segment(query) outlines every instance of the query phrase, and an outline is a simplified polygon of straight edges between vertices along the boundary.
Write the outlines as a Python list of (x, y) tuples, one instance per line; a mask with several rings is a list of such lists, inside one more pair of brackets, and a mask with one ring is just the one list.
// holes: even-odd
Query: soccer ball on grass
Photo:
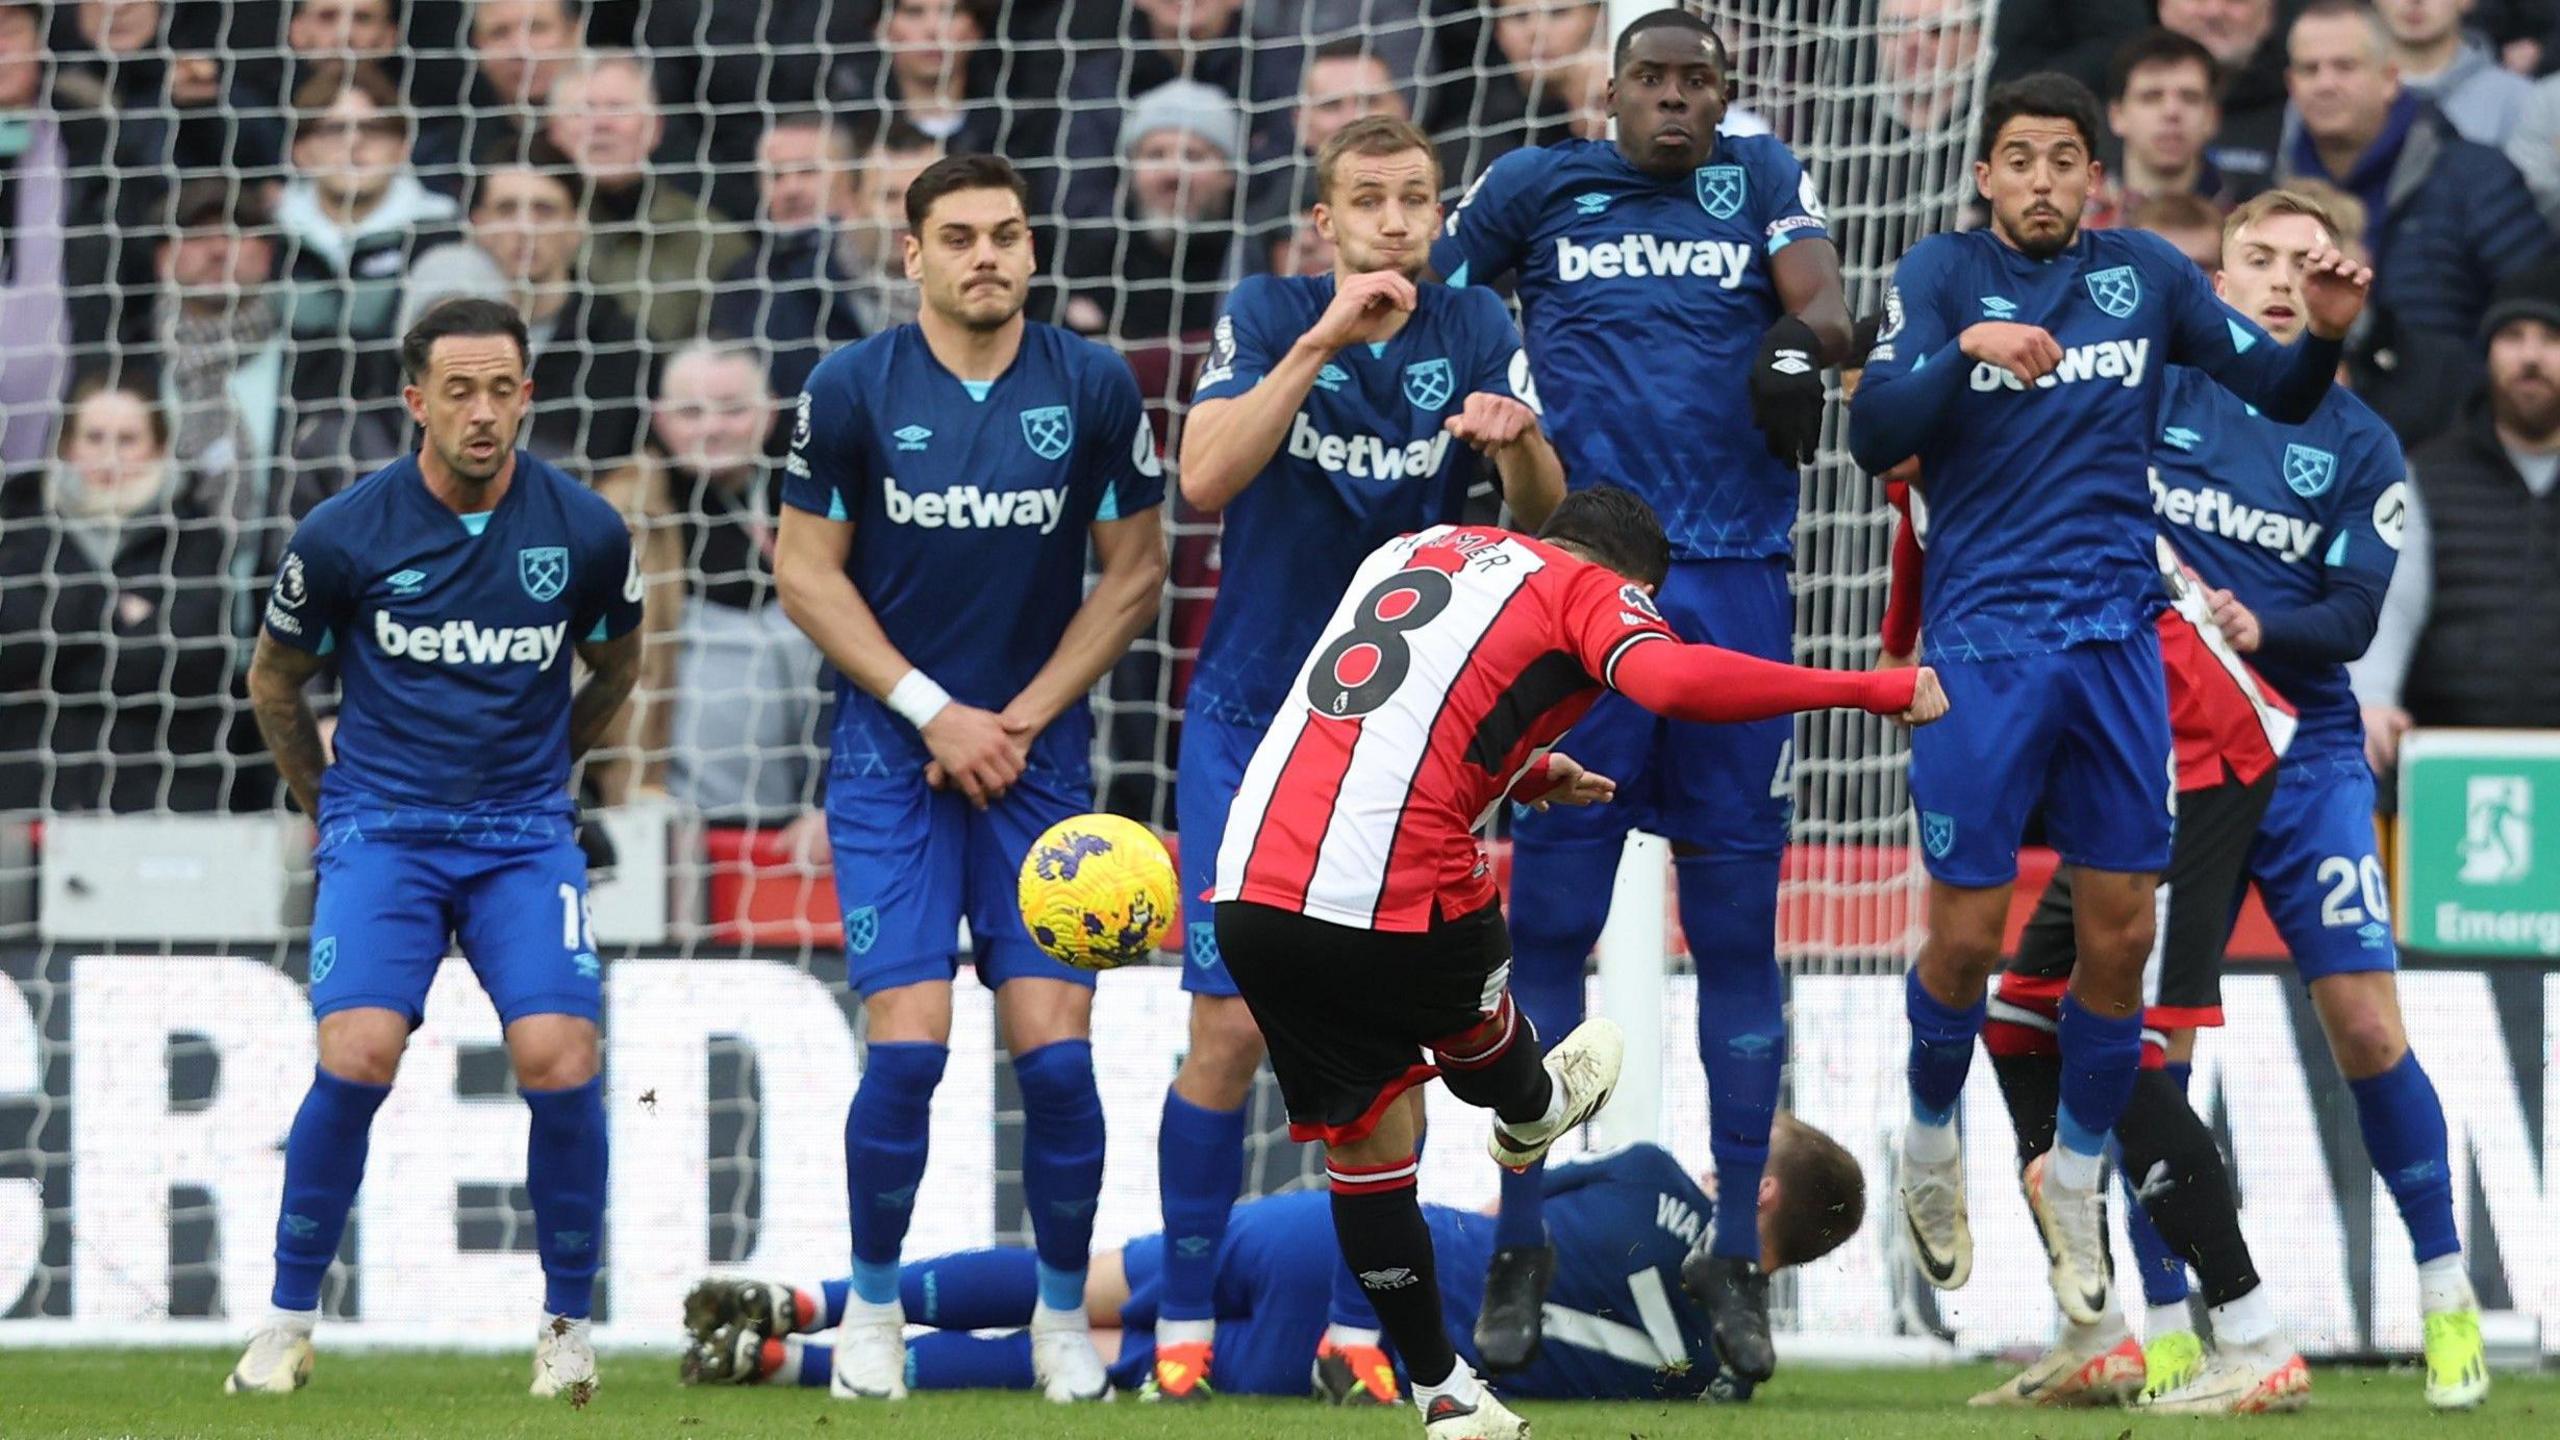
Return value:
[(1100, 971), (1143, 961), (1165, 937), (1179, 908), (1178, 877), (1165, 847), (1147, 827), (1119, 815), (1089, 814), (1058, 822), (1033, 843), (1019, 871), (1018, 902), (1029, 935), (1045, 953), (1071, 967)]

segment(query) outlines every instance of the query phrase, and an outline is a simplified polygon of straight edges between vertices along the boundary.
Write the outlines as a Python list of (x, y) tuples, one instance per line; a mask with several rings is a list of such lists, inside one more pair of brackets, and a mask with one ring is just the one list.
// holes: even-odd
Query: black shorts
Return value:
[(1215, 906), (1216, 941), (1229, 973), (1260, 1027), (1287, 1108), (1292, 1138), (1339, 1144), (1364, 1139), (1396, 1097), (1439, 1073), (1424, 1052), (1479, 1027), (1501, 1008), (1513, 952), (1498, 902), (1457, 918), (1437, 919), (1427, 933), (1391, 933), (1343, 926), (1251, 901), (1225, 901)]
[[(2220, 981), (2227, 942), (2244, 892), (2247, 856), (2275, 788), (2276, 774), (2272, 771), (2252, 785), (2233, 783), (2181, 793), (2170, 862), (2159, 883), (2160, 922), (2144, 978), (2147, 1030), (2221, 1025)], [(2054, 875), (2027, 924), (2000, 988), (2001, 999), (2052, 1013), (2077, 959), (2070, 877), (2067, 867)]]

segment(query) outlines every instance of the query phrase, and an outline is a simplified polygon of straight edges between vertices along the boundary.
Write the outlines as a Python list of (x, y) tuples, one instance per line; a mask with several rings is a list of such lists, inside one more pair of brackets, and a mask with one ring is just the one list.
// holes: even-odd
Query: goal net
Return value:
[[(1514, 146), (1602, 134), (1608, 39), (1645, 4), (1426, 0), (643, 0), (614, 4), (122, 3), (0, 10), (0, 202), (8, 203), (0, 440), (9, 469), (0, 606), (0, 1341), (228, 1334), (264, 1304), (283, 1136), (311, 1067), (308, 837), (261, 757), (241, 678), (285, 535), (308, 507), (412, 444), (391, 339), (433, 297), (481, 293), (520, 304), (532, 325), (537, 401), (525, 444), (604, 488), (645, 528), (652, 654), (636, 719), (598, 770), (593, 812), (613, 851), (593, 900), (605, 971), (615, 1176), (601, 1315), (621, 1340), (666, 1342), (684, 1283), (711, 1267), (812, 1277), (844, 1266), (841, 1117), (863, 1060), (858, 1005), (843, 990), (845, 918), (805, 835), (824, 755), (823, 679), (776, 606), (755, 540), (790, 399), (817, 353), (914, 313), (893, 249), (903, 177), (942, 148), (1004, 152), (1032, 181), (1042, 265), (1033, 305), (1127, 354), (1170, 450), (1218, 302), (1239, 274), (1330, 265), (1310, 224), (1305, 138), (1383, 98), (1440, 142), (1450, 194)], [(1856, 1244), (1779, 1296), (1787, 1332), (1875, 1343), (1909, 1330), (1882, 1221), (1901, 1082), (1898, 973), (1915, 927), (1899, 742), (1881, 721), (1832, 713), (1801, 724), (1781, 935), (1796, 1019), (1792, 1104), (1853, 1147), (1870, 1174), (1870, 1223)], [(1996, 0), (1837, 5), (1725, 0), (1703, 6), (1734, 54), (1735, 124), (1772, 128), (1809, 164), (1831, 214), (1854, 309), (1875, 306), (1895, 257), (1957, 216)], [(374, 1137), (368, 1181), (324, 1304), (385, 1341), (512, 1342), (539, 1292), (523, 1180), (524, 1129), (493, 1014), (458, 963), (442, 977)], [(1096, 694), (1100, 803), (1170, 831), (1180, 705), (1218, 574), (1216, 523), (1175, 504), (1173, 573), (1161, 619)], [(1019, 1101), (984, 997), (965, 984), (911, 1253), (1023, 1238)], [(1101, 1243), (1155, 1229), (1155, 1115), (1187, 1033), (1176, 958), (1103, 981), (1096, 1040), (1111, 1131)], [(1889, 544), (1882, 506), (1834, 438), (1806, 476), (1798, 541), (1798, 652), (1810, 664), (1870, 662)], [(1706, 1101), (1677, 941), (1638, 962), (1662, 970), (1658, 1136), (1703, 1170)], [(1437, 1109), (1425, 1193), (1467, 1205), (1491, 1196), (1476, 1117)], [(1267, 1075), (1253, 1103), (1252, 1191), (1311, 1184), (1317, 1162), (1288, 1140)]]

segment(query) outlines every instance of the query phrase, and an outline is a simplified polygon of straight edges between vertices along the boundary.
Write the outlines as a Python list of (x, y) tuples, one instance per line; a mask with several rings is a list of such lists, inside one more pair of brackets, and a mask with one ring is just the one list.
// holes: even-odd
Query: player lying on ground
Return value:
[(1901, 260), (1851, 417), (1851, 448), (1862, 467), (1880, 474), (1916, 456), (1925, 468), (1931, 553), (1923, 595), (1926, 653), (1944, 672), (1957, 721), (1913, 737), (1910, 783), (1930, 882), (1928, 933), (1908, 980), (1910, 1116), (1900, 1174), (1905, 1223), (1928, 1282), (1954, 1289), (1970, 1276), (1971, 1250), (1955, 1111), (1983, 1023), (1986, 982), (1998, 963), (2024, 819), (2041, 801), (2050, 838), (2073, 874), (2078, 961), (2057, 1022), (2064, 1067), (2056, 1145), (2039, 1187), (2057, 1300), (2077, 1321), (2097, 1323), (2109, 1304), (2100, 1156), (2135, 1083), (2141, 1050), (2141, 978), (2155, 938), (2155, 889), (2171, 850), (2173, 751), (2154, 617), (2162, 606), (2145, 478), (2165, 364), (2182, 361), (2268, 414), (2301, 420), (2331, 387), (2344, 333), (2360, 311), (2371, 274), (2325, 245), (2307, 256), (2300, 292), (2312, 333), (2288, 348), (2215, 298), (2191, 262), (2154, 234), (2079, 228), (2101, 127), (2095, 98), (2075, 79), (2040, 73), (1999, 87), (1988, 99), (1975, 177), (1994, 214), (1988, 230), (1929, 236)]
[[(2171, 1413), (2223, 1414), (2297, 1406), (2307, 1398), (2309, 1374), (2275, 1327), (2245, 1242), (2221, 1153), (2169, 1067), (2186, 1061), (2196, 1025), (2220, 1025), (2220, 969), (2248, 846), (2275, 787), (2277, 760), (2295, 734), (2291, 708), (2232, 651), (2215, 624), (2209, 600), (2164, 538), (2156, 540), (2161, 577), (2173, 602), (2157, 619), (2178, 772), (2180, 818), (2160, 892), (2164, 916), (2144, 978), (2145, 1052), (2135, 1091), (2114, 1131), (2127, 1179), (2127, 1225), (2146, 1272), (2165, 1264), (2181, 1281), (2171, 1322), (2155, 1309), (2147, 1348), (2132, 1341), (2113, 1303), (2096, 1323), (2063, 1318), (2055, 1346), (2020, 1375), (1975, 1399), (1982, 1405), (2118, 1404), (2137, 1395)], [(2058, 874), (2049, 884), (1991, 1004), (1985, 1036), (2018, 1139), (2022, 1180), (2032, 1211), (2041, 1208), (2042, 1156), (2052, 1142), (2062, 1069), (2056, 1041), (2060, 1003), (2076, 961), (2070, 875)], [(1914, 663), (1924, 559), (1915, 461), (1884, 476), (1888, 498), (1899, 511), (1880, 665)], [(2208, 1369), (2184, 1307), (2183, 1272), (2190, 1261), (2199, 1268), (2214, 1315), (2217, 1355)]]
[[(428, 310), (402, 339), (405, 402), (424, 432), (422, 447), (316, 507), (298, 529), (281, 564), (248, 681), (258, 726), (298, 804), (319, 826), (308, 995), (317, 1021), (318, 1067), (286, 1140), (271, 1315), (225, 1382), (226, 1391), (291, 1392), (309, 1377), (322, 1280), (338, 1249), (365, 1166), (369, 1133), (450, 941), (458, 942), (497, 1011), (516, 1078), (531, 1112), (526, 1174), (546, 1292), (530, 1388), (586, 1401), (598, 1383), (587, 1323), (606, 1198), (607, 1132), (599, 1076), (600, 967), (586, 911), (586, 873), (569, 786), (572, 764), (603, 737), (637, 677), (642, 588), (625, 525), (612, 506), (569, 475), (513, 446), (532, 399), (525, 322), (509, 305), (459, 299)], [(342, 692), (333, 758), (322, 743), (303, 687), (335, 655)], [(572, 653), (591, 672), (572, 694)]]
[[(2300, 709), (2300, 733), (2283, 757), (2279, 783), (2245, 861), (2306, 989), (2355, 1104), (2363, 1145), (2400, 1212), (2418, 1271), (2429, 1405), (2443, 1410), (2480, 1404), (2491, 1385), (2457, 1225), (2443, 1105), (2407, 1039), (2395, 987), (2397, 957), (2373, 818), (2377, 794), (2345, 665), (2370, 644), (2398, 556), (2406, 507), (2406, 466), (2392, 431), (2345, 389), (2333, 389), (2306, 421), (2291, 425), (2252, 410), (2196, 372), (2173, 367), (2162, 399), (2152, 485), (2158, 523), (2215, 591), (2216, 616), (2230, 642)], [(2217, 293), (2282, 341), (2299, 336), (2312, 310), (2320, 257), (2362, 226), (2337, 192), (2273, 190), (2244, 203), (2226, 222)]]
[[(1511, 1394), (1552, 1399), (1750, 1398), (1752, 1385), (1720, 1366), (1705, 1311), (1680, 1288), (1681, 1264), (1717, 1212), (1716, 1202), (1665, 1150), (1640, 1144), (1604, 1156), (1543, 1168), (1542, 1181), (1558, 1260), (1546, 1344), (1532, 1364), (1494, 1382)], [(1303, 1395), (1310, 1389), (1309, 1351), (1329, 1319), (1329, 1266), (1309, 1262), (1335, 1249), (1329, 1200), (1323, 1192), (1297, 1192), (1240, 1203), (1215, 1255), (1213, 1296), (1223, 1339), (1206, 1383), (1222, 1394)], [(1027, 1325), (1036, 1289), (1029, 1251), (1001, 1247), (907, 1265), (902, 1282), (909, 1314), (940, 1332), (908, 1341), (911, 1383), (918, 1388), (1033, 1388)], [(827, 1384), (826, 1345), (813, 1338), (841, 1315), (849, 1280), (800, 1289), (755, 1280), (704, 1280), (687, 1299), (687, 1382)], [(1856, 1232), (1864, 1211), (1864, 1182), (1854, 1159), (1827, 1135), (1781, 1115), (1754, 1209), (1761, 1263), (1772, 1272), (1826, 1255)], [(1087, 1308), (1118, 1385), (1140, 1384), (1161, 1360), (1166, 1236), (1149, 1235), (1096, 1258), (1087, 1285)], [(1450, 1343), (1472, 1365), (1472, 1329), (1498, 1227), (1493, 1214), (1426, 1205)], [(1399, 1399), (1397, 1378), (1383, 1358), (1358, 1383), (1389, 1404)], [(960, 1333), (1010, 1328), (1001, 1337)]]
[(782, 605), (839, 672), (826, 808), (850, 983), (863, 998), (868, 1048), (844, 1134), (857, 1303), (844, 1327), (833, 1391), (838, 1398), (896, 1398), (904, 1393), (898, 1261), (927, 1159), (931, 1099), (948, 1061), (958, 925), (967, 918), (979, 979), (992, 990), (1027, 1113), (1022, 1167), (1047, 1303), (1034, 1321), (1035, 1355), (1051, 1400), (1099, 1399), (1106, 1382), (1084, 1326), (1083, 1279), (1106, 1142), (1089, 1041), (1094, 975), (1054, 961), (1033, 945), (1016, 904), (1016, 874), (1031, 843), (1053, 823), (1092, 809), (1090, 689), (1157, 614), (1164, 570), (1161, 466), (1128, 364), (1109, 349), (1022, 315), (1035, 263), (1022, 179), (1003, 158), (978, 155), (937, 160), (906, 191), (905, 269), (924, 297), (918, 321), (829, 354), (808, 379), (786, 468), (774, 575)]
[[(1519, 148), (1477, 177), (1431, 257), (1452, 286), (1515, 280), (1551, 432), (1574, 485), (1626, 484), (1654, 505), (1674, 557), (1655, 602), (1680, 637), (1778, 661), (1793, 658), (1794, 611), (1788, 579), (1802, 463), (1811, 462), (1822, 424), (1824, 366), (1845, 357), (1851, 329), (1836, 253), (1811, 175), (1777, 138), (1720, 134), (1732, 73), (1729, 54), (1709, 23), (1667, 6), (1637, 17), (1617, 36), (1607, 97), (1615, 138)], [(1779, 880), (1794, 792), (1789, 717), (1707, 726), (1659, 716), (1620, 696), (1603, 695), (1563, 747), (1621, 784), (1614, 804), (1513, 817), (1513, 994), (1540, 1034), (1559, 1038), (1583, 1017), (1585, 963), (1607, 918), (1625, 835), (1637, 828), (1672, 843), (1679, 911), (1698, 980), (1696, 1040), (1709, 1087), (1709, 1142), (1719, 1174), (1744, 1189), (1763, 1160), (1787, 1054), (1784, 991), (1776, 951)], [(1523, 1364), (1536, 1350), (1548, 1255), (1533, 1173), (1507, 1179), (1502, 1231), (1476, 1340), (1491, 1369)], [(1741, 1373), (1764, 1379), (1773, 1365), (1765, 1286), (1747, 1216), (1729, 1214), (1701, 1248), (1691, 1282), (1709, 1303), (1723, 1351)]]
[[(1156, 1373), (1143, 1393), (1150, 1402), (1203, 1398), (1215, 1334), (1212, 1287), (1218, 1239), (1243, 1184), (1245, 1104), (1265, 1047), (1218, 954), (1208, 893), (1219, 837), (1251, 751), (1283, 703), (1302, 661), (1362, 556), (1395, 535), (1463, 518), (1472, 484), (1490, 468), (1513, 515), (1534, 529), (1565, 493), (1561, 464), (1541, 430), (1528, 361), (1506, 307), (1494, 293), (1415, 283), (1441, 219), (1439, 162), (1428, 138), (1403, 120), (1373, 115), (1346, 124), (1318, 152), (1313, 222), (1337, 249), (1330, 277), (1245, 277), (1225, 302), (1184, 428), (1181, 486), (1195, 508), (1223, 515), (1219, 588), (1184, 710), (1176, 790), (1182, 846), (1189, 1043), (1166, 1095), (1158, 1136), (1160, 1205), (1168, 1235)], [(1374, 1325), (1328, 1331), (1317, 1356), (1342, 1385), (1379, 1363)], [(1354, 1315), (1367, 1309), (1351, 1276), (1336, 1269), (1337, 1307)]]
[(1623, 1039), (1607, 1020), (1586, 1023), (1539, 1063), (1536, 1037), (1507, 991), (1509, 947), (1489, 859), (1476, 832), (1504, 799), (1531, 804), (1606, 802), (1615, 783), (1548, 749), (1608, 686), (1661, 713), (1714, 723), (1842, 703), (1924, 724), (1945, 711), (1930, 670), (1853, 674), (1813, 671), (1678, 641), (1650, 600), (1669, 565), (1669, 545), (1651, 511), (1630, 492), (1602, 486), (1568, 496), (1537, 539), (1491, 528), (1441, 526), (1390, 542), (1365, 560), (1248, 768), (1228, 823), (1213, 892), (1220, 949), (1267, 1042), (1296, 1139), (1325, 1141), (1337, 1241), (1406, 1365), (1433, 1440), (1503, 1440), (1525, 1426), (1483, 1388), (1447, 1341), (1430, 1239), (1414, 1190), (1421, 1084), (1438, 1073), (1460, 1099), (1496, 1113), (1490, 1152), (1503, 1165), (1528, 1165), (1605, 1102), (1615, 1082)]

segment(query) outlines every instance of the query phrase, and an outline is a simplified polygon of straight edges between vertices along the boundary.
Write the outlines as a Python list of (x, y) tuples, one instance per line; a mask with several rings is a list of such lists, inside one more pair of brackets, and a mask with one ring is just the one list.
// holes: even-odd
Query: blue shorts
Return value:
[(2385, 872), (2379, 859), (2374, 819), (2376, 785), (2361, 754), (2286, 761), (2248, 857), (2248, 872), (2305, 983), (2331, 975), (2396, 969), (2396, 957)]
[[(1210, 1384), (1218, 1393), (1304, 1397), (1309, 1391), (1314, 1353), (1328, 1322), (1332, 1270), (1341, 1264), (1332, 1228), (1330, 1195), (1323, 1191), (1302, 1191), (1247, 1201), (1234, 1209), (1219, 1255), (1215, 1297), (1216, 1328)], [(1159, 1233), (1131, 1241), (1121, 1252), (1131, 1294), (1122, 1311), (1123, 1344), (1109, 1372), (1116, 1387), (1134, 1390), (1152, 1370), (1164, 1238)]]
[(510, 816), (424, 834), (386, 813), (333, 811), (324, 818), (314, 856), (317, 886), (310, 944), (309, 997), (316, 1018), (356, 1007), (402, 1012), (414, 1027), (451, 940), (455, 939), (505, 1025), (530, 1015), (563, 1014), (595, 1021), (600, 1011), (600, 966), (587, 913), (586, 861), (566, 816)]
[(1019, 914), (1018, 871), (1033, 842), (1053, 823), (1091, 811), (1090, 781), (1045, 771), (1026, 771), (1004, 797), (980, 813), (959, 791), (930, 789), (920, 772), (908, 777), (831, 777), (825, 802), (850, 986), (865, 997), (914, 983), (952, 980), (958, 972), (958, 924), (967, 919), (979, 979), (991, 990), (1017, 977), (1053, 979), (1092, 987), (1096, 975), (1055, 961), (1034, 945)]
[(1191, 993), (1233, 997), (1239, 993), (1224, 964), (1217, 945), (1213, 906), (1204, 897), (1214, 887), (1217, 858), (1232, 802), (1264, 730), (1196, 714), (1185, 718), (1179, 745), (1176, 803), (1185, 946), (1182, 988)]
[[(1784, 849), (1792, 809), (1792, 718), (1737, 724), (1712, 725), (1666, 720), (1611, 691), (1556, 746), (1583, 766), (1617, 781), (1617, 799), (1609, 805), (1513, 811), (1513, 835), (1525, 843), (1564, 846), (1619, 842), (1630, 829), (1640, 829), (1719, 855), (1772, 855)], [(1676, 560), (1655, 600), (1679, 637), (1781, 662), (1793, 659), (1793, 610), (1785, 558)]]
[(1987, 660), (1931, 659), (1952, 706), (1945, 719), (1912, 732), (1909, 790), (1919, 817), (1924, 860), (1932, 878), (1957, 887), (1993, 887), (2013, 882), (2025, 819), (2042, 802), (2049, 841), (2066, 864), (2106, 871), (2156, 875), (2168, 866), (2173, 831), (2176, 777), (2158, 632), (2147, 625), (2127, 640), (2085, 644), (2057, 652)]

